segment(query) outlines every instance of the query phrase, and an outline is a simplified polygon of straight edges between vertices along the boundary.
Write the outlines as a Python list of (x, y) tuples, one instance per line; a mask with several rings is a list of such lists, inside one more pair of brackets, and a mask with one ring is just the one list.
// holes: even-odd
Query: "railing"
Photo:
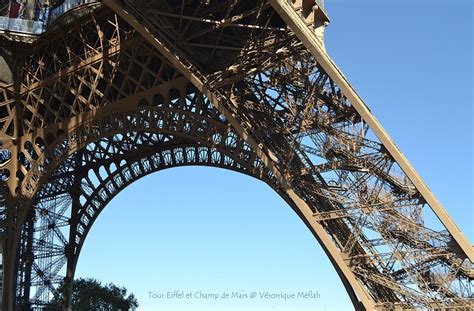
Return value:
[(0, 30), (23, 33), (38, 35), (42, 33), (46, 30), (46, 25), (43, 21), (39, 21), (29, 20), (18, 18), (11, 18), (3, 16), (0, 16)]
[(60, 16), (68, 11), (73, 9), (81, 5), (97, 2), (97, 0), (65, 0), (61, 5), (50, 11), (49, 20), (48, 19), (48, 24), (52, 23), (55, 20)]
[(48, 15), (48, 21), (38, 20), (31, 20), (19, 18), (12, 18), (4, 16), (0, 16), (0, 31), (5, 31), (14, 32), (32, 35), (39, 35), (46, 31), (49, 25), (53, 22), (59, 17), (65, 13), (73, 9), (82, 5), (91, 3), (98, 2), (97, 0), (65, 0), (62, 4), (55, 8), (49, 11)]

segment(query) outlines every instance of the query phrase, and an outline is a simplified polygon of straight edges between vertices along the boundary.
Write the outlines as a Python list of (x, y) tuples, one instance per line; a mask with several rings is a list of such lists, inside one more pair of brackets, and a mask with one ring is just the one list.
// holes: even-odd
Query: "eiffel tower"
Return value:
[[(171, 167), (197, 165), (225, 168), (255, 177), (266, 183), (287, 202), (317, 239), (340, 277), (356, 310), (403, 310), (407, 309), (474, 310), (474, 249), (325, 51), (324, 32), (329, 20), (322, 0), (105, 0), (27, 1), (23, 3), (1, 0), (0, 33), (0, 225), (2, 260), (2, 310), (69, 310), (75, 269), (84, 241), (95, 220), (115, 195), (134, 181), (148, 174)], [(429, 209), (438, 217), (441, 229), (428, 227), (422, 216)]]

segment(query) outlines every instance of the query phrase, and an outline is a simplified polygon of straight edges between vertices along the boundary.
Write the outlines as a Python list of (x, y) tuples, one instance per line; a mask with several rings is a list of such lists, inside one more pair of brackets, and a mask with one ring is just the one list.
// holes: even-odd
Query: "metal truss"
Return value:
[[(391, 310), (406, 308), (428, 308), (440, 310), (469, 310), (473, 308), (473, 248), (324, 51), (323, 36), (328, 20), (320, 2), (275, 0), (245, 1), (175, 1), (105, 0), (100, 4), (88, 4), (58, 18), (48, 32), (32, 41), (27, 50), (16, 41), (6, 41), (6, 57), (12, 69), (13, 84), (0, 84), (0, 213), (4, 266), (3, 308), (11, 311), (15, 307), (39, 309), (51, 308), (60, 284), (64, 284), (67, 309), (75, 270), (82, 246), (93, 223), (113, 197), (135, 180), (162, 169), (188, 165), (215, 166), (240, 172), (266, 182), (294, 209), (317, 239), (333, 264), (356, 308), (368, 310)], [(438, 224), (427, 223), (423, 216), (431, 211), (440, 219)]]

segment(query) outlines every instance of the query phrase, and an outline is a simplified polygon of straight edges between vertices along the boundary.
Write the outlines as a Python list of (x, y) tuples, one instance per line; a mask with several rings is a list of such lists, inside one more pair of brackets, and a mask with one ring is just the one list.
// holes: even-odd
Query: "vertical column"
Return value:
[(70, 223), (69, 241), (66, 246), (65, 253), (67, 260), (66, 271), (66, 275), (64, 279), (63, 295), (64, 299), (63, 301), (62, 310), (72, 311), (71, 302), (74, 279), (76, 259), (76, 254), (75, 229), (77, 226), (77, 215), (80, 207), (79, 196), (79, 191), (76, 189), (71, 189), (72, 203)]
[[(71, 216), (69, 222), (69, 236), (68, 243), (65, 250), (65, 254), (67, 259), (66, 274), (64, 281), (63, 297), (64, 297), (62, 309), (68, 311), (72, 310), (71, 301), (73, 289), (75, 271), (77, 260), (77, 246), (75, 238), (76, 236), (76, 231), (78, 220), (78, 214), (81, 207), (80, 199), (79, 198), (81, 193), (80, 186), (81, 174), (75, 174), (76, 178), (74, 185), (70, 191), (72, 201), (71, 212)], [(82, 152), (78, 151), (75, 156), (75, 168), (78, 173), (82, 166)]]
[(30, 310), (31, 303), (30, 305), (31, 282), (32, 266), (34, 261), (33, 246), (34, 225), (35, 219), (35, 211), (33, 207), (28, 213), (27, 219), (25, 225), (22, 229), (22, 233), (20, 249), (20, 258), (18, 265), (18, 271), (17, 275), (21, 277), (18, 285), (21, 291), (19, 296), (19, 301), (17, 302), (21, 305), (22, 309)]
[(2, 274), (3, 272), (2, 287), (1, 310), (7, 311), (8, 310), (14, 310), (15, 303), (17, 260), (17, 247), (15, 247), (14, 236), (14, 226), (12, 223), (11, 213), (16, 208), (13, 201), (10, 196), (6, 201), (6, 206), (7, 218), (5, 221), (5, 231), (1, 242), (2, 250)]

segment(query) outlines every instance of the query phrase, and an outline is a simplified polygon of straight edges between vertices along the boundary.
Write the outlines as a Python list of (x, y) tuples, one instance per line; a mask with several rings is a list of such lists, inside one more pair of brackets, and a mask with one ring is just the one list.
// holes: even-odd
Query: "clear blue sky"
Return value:
[[(335, 272), (315, 240), (291, 209), (266, 185), (249, 177), (218, 169), (204, 168), (177, 168), (156, 173), (134, 183), (113, 200), (95, 223), (83, 248), (76, 276), (92, 277), (125, 286), (137, 296), (142, 310), (352, 310), (352, 306)], [(474, 239), (473, 190), (473, 53), (472, 48), (473, 34), (472, 5), (470, 0), (360, 1), (326, 0), (326, 8), (332, 20), (326, 34), (326, 45), (329, 53), (348, 78), (472, 243)], [(214, 301), (210, 299), (170, 299), (150, 298), (149, 292), (157, 294), (175, 290), (209, 293), (267, 291), (273, 293), (293, 293), (312, 290), (320, 295), (315, 299), (231, 299)]]

